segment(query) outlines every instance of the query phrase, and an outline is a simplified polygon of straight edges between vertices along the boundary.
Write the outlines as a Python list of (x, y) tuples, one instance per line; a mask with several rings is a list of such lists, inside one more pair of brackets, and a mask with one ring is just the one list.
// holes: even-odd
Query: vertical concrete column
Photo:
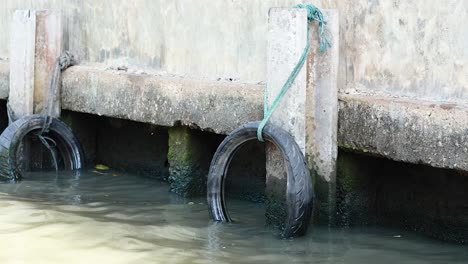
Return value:
[[(300, 58), (306, 44), (306, 39), (310, 37), (311, 51), (304, 66), (278, 108), (269, 121), (273, 124), (279, 126), (286, 130), (293, 136), (308, 160), (311, 174), (314, 178), (316, 197), (315, 206), (319, 208), (320, 218), (331, 223), (335, 214), (336, 163), (337, 149), (337, 114), (338, 108), (337, 91), (338, 45), (338, 13), (333, 10), (325, 10), (324, 14), (327, 22), (328, 32), (327, 36), (332, 42), (334, 46), (325, 53), (320, 53), (316, 24), (309, 25), (307, 21), (307, 15), (305, 10), (293, 8), (272, 8), (269, 14), (267, 80), (269, 95), (269, 104), (271, 104)], [(282, 157), (273, 145), (267, 144), (266, 182), (267, 204), (267, 223), (277, 225), (282, 224), (286, 213), (285, 206), (286, 176)]]
[[(11, 118), (16, 119), (35, 113), (44, 113), (47, 102), (50, 95), (50, 91), (49, 87), (56, 60), (62, 52), (62, 28), (61, 13), (57, 11), (51, 11), (17, 10), (14, 14), (12, 24), (10, 50), (10, 80), (9, 103), (11, 111), (14, 116)], [(53, 100), (53, 116), (60, 116), (60, 93), (57, 89), (53, 94), (51, 100)]]
[(18, 10), (14, 12), (11, 28), (10, 51), (10, 67), (9, 102), (11, 118), (16, 119), (33, 114), (34, 79), (34, 72), (36, 25), (36, 12), (33, 10)]
[(187, 127), (178, 126), (169, 128), (169, 148), (168, 152), (169, 176), (170, 190), (185, 197), (192, 197), (206, 194), (206, 182), (208, 171), (209, 163), (207, 160), (212, 156), (209, 152), (200, 135), (194, 131), (192, 131)]
[(46, 114), (46, 106), (49, 100), (53, 101), (51, 114), (55, 117), (59, 117), (61, 108), (60, 105), (60, 92), (58, 88), (54, 90), (52, 96), (50, 93), (50, 82), (55, 66), (57, 58), (61, 55), (63, 47), (62, 42), (63, 37), (62, 22), (62, 16), (60, 11), (42, 10), (40, 11), (36, 11), (36, 31), (35, 54), (34, 87), (34, 113), (41, 113)]
[(306, 123), (307, 142), (306, 145), (306, 156), (310, 169), (316, 173), (315, 181), (316, 202), (315, 204), (316, 208), (315, 212), (318, 217), (319, 222), (333, 224), (336, 213), (336, 163), (338, 150), (337, 141), (338, 117), (338, 86), (337, 82), (339, 57), (339, 18), (337, 10), (322, 10), (326, 23), (327, 32), (326, 36), (333, 45), (324, 52), (319, 52), (318, 24), (314, 23), (310, 26), (311, 42), (311, 50), (307, 66)]
[[(272, 8), (269, 12), (267, 58), (267, 81), (269, 97), (268, 104), (271, 105), (295, 66), (298, 62), (303, 52), (306, 45), (307, 35), (307, 14), (304, 9), (290, 8)], [(271, 124), (281, 127), (290, 133), (295, 139), (304, 154), (305, 153), (306, 133), (306, 67), (303, 67), (297, 77), (293, 84), (270, 119)], [(286, 215), (286, 208), (285, 204), (286, 194), (286, 173), (283, 159), (280, 152), (274, 145), (266, 143), (266, 189), (267, 203), (266, 214), (267, 224), (279, 226), (283, 223)]]

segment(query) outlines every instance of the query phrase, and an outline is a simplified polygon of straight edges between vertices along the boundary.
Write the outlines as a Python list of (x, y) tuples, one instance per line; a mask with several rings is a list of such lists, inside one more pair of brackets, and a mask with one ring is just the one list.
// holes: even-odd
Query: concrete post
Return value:
[[(269, 14), (267, 56), (267, 80), (269, 97), (268, 104), (271, 105), (277, 95), (301, 56), (306, 45), (307, 35), (307, 14), (304, 9), (288, 8), (271, 8)], [(306, 79), (306, 67), (303, 67), (297, 77), (293, 84), (270, 119), (271, 124), (281, 127), (290, 133), (295, 139), (302, 151), (305, 153), (306, 135), (306, 88), (307, 84)], [(267, 203), (266, 214), (267, 224), (275, 226), (280, 226), (284, 221), (286, 214), (285, 200), (286, 198), (286, 174), (282, 156), (278, 149), (272, 144), (266, 143), (266, 189)]]
[[(306, 155), (315, 182), (316, 198), (315, 206), (318, 206), (321, 219), (331, 223), (335, 212), (335, 195), (337, 143), (337, 78), (338, 56), (338, 15), (336, 11), (325, 10), (324, 14), (330, 31), (327, 37), (331, 38), (334, 46), (325, 53), (320, 53), (317, 32), (317, 25), (310, 25), (309, 36), (306, 35), (308, 26), (306, 10), (291, 8), (272, 8), (269, 14), (269, 30), (267, 52), (268, 56), (267, 71), (267, 81), (269, 92), (269, 105), (273, 101), (301, 56), (305, 46), (307, 37), (310, 37), (311, 50), (306, 63), (297, 77), (293, 85), (270, 120), (272, 124), (279, 126), (288, 131), (295, 139), (299, 146)], [(283, 222), (286, 212), (284, 204), (285, 200), (286, 175), (282, 158), (274, 146), (267, 144), (266, 183), (267, 205), (266, 215), (268, 224), (279, 225)]]
[(46, 114), (46, 107), (48, 100), (53, 100), (52, 109), (52, 116), (59, 117), (61, 108), (60, 105), (60, 94), (59, 87), (53, 91), (52, 98), (49, 99), (50, 95), (50, 82), (55, 66), (57, 58), (61, 55), (63, 47), (62, 46), (62, 38), (63, 34), (62, 25), (62, 19), (61, 12), (58, 11), (43, 10), (39, 11), (36, 11), (36, 32), (35, 55), (34, 91), (34, 113), (39, 113)]
[(316, 202), (316, 208), (315, 212), (318, 217), (319, 222), (331, 224), (335, 223), (336, 207), (336, 163), (338, 150), (337, 141), (338, 117), (338, 86), (337, 82), (339, 57), (339, 18), (337, 10), (322, 10), (326, 23), (326, 27), (328, 32), (327, 37), (333, 44), (325, 53), (320, 52), (318, 46), (319, 41), (317, 32), (318, 28), (318, 23), (312, 24), (310, 29), (311, 35), (311, 51), (309, 57), (307, 75), (307, 89), (306, 98), (307, 102), (306, 121), (306, 131), (307, 135), (306, 152), (307, 161), (311, 170), (316, 172), (315, 182)]
[(206, 181), (208, 172), (209, 162), (206, 160), (213, 156), (208, 153), (208, 149), (200, 135), (196, 131), (191, 131), (188, 127), (176, 126), (168, 129), (169, 139), (168, 161), (169, 165), (169, 176), (170, 190), (182, 196), (189, 197), (200, 196), (206, 194)]
[[(62, 51), (62, 30), (61, 13), (56, 11), (52, 11), (16, 10), (13, 17), (10, 51), (10, 79), (9, 102), (14, 120), (35, 113), (45, 113), (45, 106), (50, 95), (49, 86), (56, 61)], [(53, 98), (50, 99), (54, 101), (52, 115), (56, 117), (60, 116), (60, 91), (54, 91)]]
[(36, 24), (36, 12), (33, 10), (18, 10), (14, 12), (11, 30), (10, 53), (10, 79), (9, 100), (9, 104), (12, 116), (9, 117), (14, 120), (29, 115), (33, 114), (34, 77), (34, 71)]

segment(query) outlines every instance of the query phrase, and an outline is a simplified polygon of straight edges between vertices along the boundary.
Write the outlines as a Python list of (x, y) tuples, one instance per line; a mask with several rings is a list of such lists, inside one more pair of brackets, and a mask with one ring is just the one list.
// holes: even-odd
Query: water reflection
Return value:
[(119, 173), (97, 174), (91, 171), (82, 173), (43, 174), (39, 173), (28, 174), (24, 181), (17, 184), (0, 184), (0, 237), (0, 263), (377, 263), (468, 263), (468, 251), (466, 246), (447, 244), (395, 230), (373, 228), (359, 229), (332, 229), (315, 227), (307, 237), (293, 240), (279, 240), (274, 237), (274, 230), (264, 228), (263, 205), (239, 201), (230, 201), (231, 212), (238, 222), (230, 224), (219, 224), (210, 222), (205, 199), (185, 199), (168, 192), (168, 187), (162, 182)]

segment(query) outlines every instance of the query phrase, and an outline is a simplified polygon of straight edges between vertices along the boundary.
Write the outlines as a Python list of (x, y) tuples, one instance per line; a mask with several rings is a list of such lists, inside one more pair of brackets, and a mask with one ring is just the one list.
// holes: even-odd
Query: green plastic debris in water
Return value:
[(107, 170), (111, 169), (107, 166), (102, 164), (97, 164), (96, 166), (95, 164), (95, 169), (100, 170)]

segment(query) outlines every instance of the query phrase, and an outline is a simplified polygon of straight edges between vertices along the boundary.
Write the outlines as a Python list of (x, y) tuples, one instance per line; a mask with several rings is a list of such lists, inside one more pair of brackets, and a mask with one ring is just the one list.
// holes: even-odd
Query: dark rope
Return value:
[[(54, 167), (56, 172), (58, 171), (57, 153), (56, 149), (57, 143), (51, 138), (47, 136), (41, 135), (43, 134), (39, 134), (37, 135), (42, 144), (50, 151), (52, 158)], [(49, 140), (53, 145), (49, 144)]]
[(63, 71), (76, 62), (73, 54), (68, 51), (66, 51), (57, 58), (52, 75), (49, 87), (49, 94), (45, 110), (45, 120), (43, 124), (42, 128), (39, 134), (36, 134), (42, 143), (51, 153), (56, 171), (58, 171), (58, 169), (56, 153), (47, 141), (53, 142), (55, 148), (56, 142), (51, 138), (43, 135), (46, 133), (48, 133), (53, 120), (52, 114), (55, 95), (54, 92), (59, 92), (61, 72)]
[(46, 116), (46, 120), (42, 129), (41, 134), (49, 131), (50, 126), (52, 122), (53, 101), (54, 95), (54, 91), (59, 91), (61, 72), (66, 69), (70, 66), (74, 64), (75, 60), (74, 55), (69, 52), (70, 51), (65, 51), (61, 56), (57, 58), (52, 75), (49, 87), (49, 96), (47, 100), (46, 111), (45, 110)]

